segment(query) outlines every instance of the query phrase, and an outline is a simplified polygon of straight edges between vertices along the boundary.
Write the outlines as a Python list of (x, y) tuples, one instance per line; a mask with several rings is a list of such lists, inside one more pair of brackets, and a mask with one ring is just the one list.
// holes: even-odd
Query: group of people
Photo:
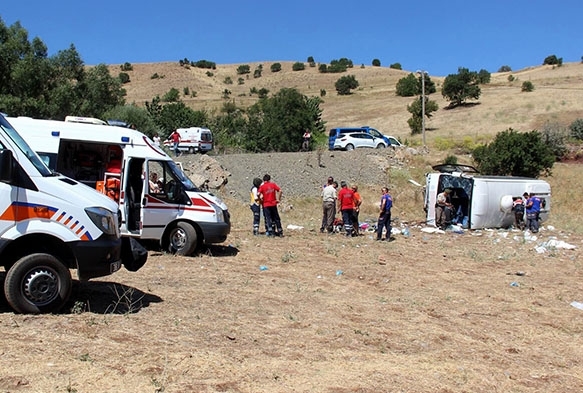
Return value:
[[(340, 185), (341, 189), (337, 192), (338, 184), (332, 177), (329, 177), (321, 193), (322, 199), (322, 210), (323, 212), (320, 232), (330, 234), (334, 233), (334, 225), (337, 212), (341, 213), (344, 231), (347, 237), (360, 236), (359, 214), (363, 201), (358, 191), (358, 185), (349, 186), (345, 181), (341, 181)], [(377, 225), (376, 240), (382, 240), (383, 231), (386, 230), (385, 240), (395, 240), (391, 236), (391, 219), (392, 197), (389, 195), (387, 187), (383, 187), (380, 205), (380, 212)]]
[[(529, 229), (533, 233), (537, 233), (539, 230), (539, 219), (541, 208), (543, 204), (542, 200), (533, 193), (529, 193), (525, 192), (522, 197), (514, 197), (512, 211), (514, 212), (515, 226), (521, 230)], [(525, 212), (526, 214), (526, 222), (525, 219)]]
[(250, 207), (253, 213), (253, 234), (258, 236), (260, 227), (261, 209), (263, 212), (265, 227), (267, 236), (272, 236), (283, 237), (283, 231), (278, 209), (278, 205), (281, 200), (282, 190), (275, 182), (271, 181), (271, 175), (265, 174), (262, 181), (260, 178), (254, 178), (252, 187), (250, 191)]
[[(323, 217), (320, 232), (324, 233), (333, 234), (335, 225), (337, 212), (341, 213), (342, 226), (347, 237), (360, 236), (359, 213), (363, 200), (358, 191), (358, 185), (348, 186), (347, 182), (341, 180), (340, 185), (341, 189), (337, 192), (338, 184), (333, 177), (329, 177), (321, 192)], [(280, 187), (272, 181), (269, 174), (265, 174), (263, 180), (255, 177), (250, 192), (250, 208), (253, 214), (253, 234), (258, 236), (260, 228), (261, 210), (263, 213), (267, 236), (283, 237), (282, 225), (278, 210), (278, 205), (281, 200), (282, 192)], [(394, 204), (387, 188), (383, 186), (376, 234), (376, 240), (395, 240), (391, 235), (391, 209)]]

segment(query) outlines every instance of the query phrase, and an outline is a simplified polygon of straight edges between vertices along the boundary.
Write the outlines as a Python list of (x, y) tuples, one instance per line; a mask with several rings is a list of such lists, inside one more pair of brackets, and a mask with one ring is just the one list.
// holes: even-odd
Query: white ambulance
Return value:
[[(187, 152), (192, 154), (197, 153), (205, 153), (213, 149), (213, 136), (210, 129), (201, 127), (191, 127), (189, 128), (179, 128), (176, 130), (180, 136), (180, 140), (178, 148), (181, 152)], [(164, 141), (164, 145), (172, 150), (173, 142), (169, 139)]]
[(112, 126), (17, 117), (8, 119), (19, 131), (32, 148), (46, 161), (48, 167), (102, 192), (118, 203), (121, 213), (121, 236), (157, 240), (163, 249), (182, 255), (191, 255), (202, 244), (222, 243), (226, 240), (231, 228), (229, 213), (226, 204), (215, 195), (198, 189), (175, 162), (149, 138), (141, 132), (132, 129)]
[[(18, 313), (41, 313), (58, 311), (67, 301), (71, 293), (72, 283), (70, 269), (76, 269), (78, 278), (84, 280), (111, 274), (121, 268), (122, 243), (119, 231), (118, 206), (111, 200), (78, 182), (55, 173), (48, 169), (15, 129), (0, 114), (0, 206), (0, 264), (6, 272), (4, 280), (4, 293), (9, 305)], [(137, 270), (140, 266), (132, 266), (129, 270)]]
[(496, 228), (508, 228), (514, 223), (514, 214), (512, 210), (513, 198), (520, 197), (526, 192), (535, 194), (542, 200), (540, 216), (541, 221), (547, 220), (550, 212), (551, 204), (551, 187), (546, 181), (532, 178), (505, 176), (490, 176), (480, 175), (476, 169), (467, 165), (450, 165), (445, 164), (432, 167), (436, 172), (426, 173), (425, 200), (424, 209), (427, 215), (426, 219), (428, 224), (435, 225), (435, 211), (437, 195), (447, 189), (451, 190), (450, 198), (453, 205), (453, 222), (462, 224), (462, 227), (469, 229)]

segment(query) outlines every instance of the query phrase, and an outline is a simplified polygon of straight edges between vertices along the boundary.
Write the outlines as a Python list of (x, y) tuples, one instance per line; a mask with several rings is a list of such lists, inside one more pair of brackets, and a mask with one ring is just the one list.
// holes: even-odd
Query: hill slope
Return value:
[[(270, 72), (271, 63), (249, 63), (251, 74), (259, 65), (263, 64), (262, 78), (253, 78), (252, 74), (238, 75), (236, 71), (240, 64), (220, 65), (208, 75), (209, 70), (183, 67), (177, 62), (133, 64), (133, 70), (128, 72), (131, 81), (123, 86), (127, 91), (126, 101), (142, 106), (157, 95), (162, 96), (173, 87), (182, 93), (186, 87), (191, 92), (196, 92), (196, 96), (181, 97), (182, 101), (194, 109), (216, 110), (225, 102), (221, 95), (225, 89), (231, 90), (231, 98), (238, 106), (246, 107), (257, 101), (257, 95), (250, 96), (250, 88), (267, 88), (272, 95), (282, 88), (295, 88), (307, 96), (320, 96), (321, 90), (325, 90), (324, 102), (321, 106), (328, 128), (336, 126), (369, 125), (401, 139), (411, 138), (407, 120), (410, 116), (406, 108), (413, 101), (413, 97), (399, 97), (394, 94), (397, 81), (410, 73), (383, 67), (355, 67), (343, 74), (322, 74), (314, 67), (308, 67), (302, 71), (292, 71), (292, 62), (282, 62), (282, 71), (275, 73)], [(476, 140), (488, 139), (497, 133), (510, 127), (522, 131), (529, 131), (537, 128), (548, 121), (555, 121), (567, 125), (575, 119), (583, 116), (583, 63), (567, 63), (561, 67), (539, 66), (506, 73), (493, 73), (490, 84), (481, 86), (482, 94), (476, 105), (452, 110), (444, 109), (447, 105), (440, 92), (444, 77), (431, 76), (439, 91), (429, 97), (437, 102), (440, 108), (427, 123), (427, 141), (429, 146), (436, 137), (460, 139), (468, 135)], [(354, 75), (360, 85), (351, 96), (338, 96), (333, 85), (343, 75)], [(535, 91), (528, 93), (520, 92), (523, 81), (531, 81), (535, 87)], [(120, 73), (120, 65), (110, 65), (112, 76)], [(226, 77), (231, 77), (232, 84), (225, 84)], [(511, 82), (507, 81), (510, 75), (516, 78)], [(158, 74), (159, 78), (152, 79), (153, 74)], [(421, 140), (419, 135), (413, 139)]]

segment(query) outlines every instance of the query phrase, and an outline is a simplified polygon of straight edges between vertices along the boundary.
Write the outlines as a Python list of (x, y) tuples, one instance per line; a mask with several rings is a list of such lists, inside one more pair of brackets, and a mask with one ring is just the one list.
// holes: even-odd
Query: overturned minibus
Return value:
[(444, 164), (433, 166), (435, 172), (427, 173), (426, 178), (424, 206), (427, 224), (435, 226), (435, 211), (437, 195), (447, 189), (451, 190), (451, 202), (453, 206), (454, 222), (461, 223), (463, 228), (471, 229), (494, 228), (508, 228), (514, 223), (514, 215), (512, 211), (513, 197), (521, 197), (525, 192), (534, 194), (541, 199), (540, 221), (548, 220), (551, 206), (551, 187), (546, 181), (532, 178), (505, 176), (488, 176), (480, 175), (476, 169), (467, 165), (450, 165)]

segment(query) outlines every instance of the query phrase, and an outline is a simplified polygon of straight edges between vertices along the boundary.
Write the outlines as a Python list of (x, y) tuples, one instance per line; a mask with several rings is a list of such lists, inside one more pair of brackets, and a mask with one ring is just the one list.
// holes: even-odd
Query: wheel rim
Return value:
[(346, 148), (349, 152), (350, 151), (354, 149), (354, 146), (351, 144), (350, 144), (346, 146)]
[(180, 228), (176, 228), (172, 233), (170, 239), (171, 245), (173, 249), (178, 250), (184, 248), (187, 242), (187, 235), (185, 231)]
[(51, 269), (45, 267), (43, 268), (33, 269), (26, 274), (23, 281), (23, 293), (26, 299), (35, 304), (40, 306), (48, 304), (58, 296), (59, 292), (59, 281), (58, 274)]

